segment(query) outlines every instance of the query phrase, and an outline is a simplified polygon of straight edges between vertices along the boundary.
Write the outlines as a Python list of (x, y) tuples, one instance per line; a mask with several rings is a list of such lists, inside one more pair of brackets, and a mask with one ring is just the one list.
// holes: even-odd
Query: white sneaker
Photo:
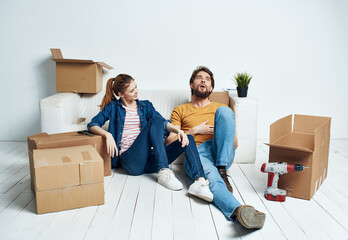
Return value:
[(173, 190), (181, 190), (183, 187), (182, 183), (176, 178), (172, 170), (168, 168), (162, 168), (158, 173), (158, 178), (157, 176), (158, 183), (167, 188)]
[(196, 181), (189, 187), (188, 191), (190, 194), (200, 198), (206, 201), (211, 202), (213, 201), (213, 195), (210, 190), (209, 187), (209, 181), (202, 178), (202, 179)]

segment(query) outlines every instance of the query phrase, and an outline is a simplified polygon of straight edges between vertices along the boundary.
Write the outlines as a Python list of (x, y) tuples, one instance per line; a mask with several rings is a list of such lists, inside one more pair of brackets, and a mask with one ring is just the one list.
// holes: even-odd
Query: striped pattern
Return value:
[(137, 109), (131, 109), (124, 106), (123, 106), (126, 110), (126, 115), (124, 124), (124, 128), (121, 142), (120, 147), (120, 154), (121, 154), (127, 150), (133, 143), (139, 134), (141, 130), (140, 120), (139, 119), (139, 115)]

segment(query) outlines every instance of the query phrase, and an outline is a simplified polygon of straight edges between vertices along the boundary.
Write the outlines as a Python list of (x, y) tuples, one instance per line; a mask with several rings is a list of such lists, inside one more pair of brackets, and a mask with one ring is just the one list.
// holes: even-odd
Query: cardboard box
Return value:
[(31, 188), (34, 192), (34, 184), (33, 169), (34, 171), (33, 162), (33, 149), (47, 149), (69, 147), (87, 145), (92, 145), (97, 151), (102, 158), (104, 162), (104, 176), (108, 176), (111, 175), (111, 158), (107, 153), (105, 139), (101, 136), (97, 135), (91, 136), (80, 134), (76, 132), (69, 132), (65, 133), (57, 134), (52, 134), (42, 133), (27, 137), (29, 158), (29, 162), (31, 179)]
[(99, 155), (95, 148), (89, 145), (74, 147), (50, 149), (34, 149), (33, 154), (34, 182), (36, 195), (37, 211), (38, 214), (58, 211), (88, 206), (104, 204), (104, 185), (103, 160)]
[(288, 196), (310, 200), (315, 193), (326, 178), (328, 169), (328, 161), (330, 137), (330, 133), (331, 117), (324, 117), (300, 115), (289, 115), (271, 124), (270, 129), (270, 143), (266, 145), (270, 145), (269, 158), (269, 162), (283, 162), (299, 164), (309, 167), (299, 172), (288, 173), (280, 176), (278, 184), (278, 188), (285, 189)]
[(100, 92), (103, 88), (102, 68), (113, 69), (112, 67), (105, 63), (101, 62), (95, 62), (91, 60), (64, 59), (60, 49), (50, 49), (52, 54), (53, 58), (52, 60), (56, 62), (56, 92), (65, 92), (88, 93), (96, 93)]

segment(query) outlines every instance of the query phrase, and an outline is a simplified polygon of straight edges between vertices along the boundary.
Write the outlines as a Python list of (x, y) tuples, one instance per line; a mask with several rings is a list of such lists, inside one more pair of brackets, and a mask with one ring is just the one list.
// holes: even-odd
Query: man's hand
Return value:
[(193, 134), (209, 135), (213, 135), (214, 133), (214, 125), (207, 125), (207, 124), (209, 120), (206, 121), (196, 126), (191, 129)]
[(118, 152), (116, 144), (114, 139), (111, 133), (108, 133), (105, 135), (106, 139), (107, 153), (112, 157), (116, 156), (114, 155), (118, 156)]
[(183, 143), (181, 144), (181, 148), (182, 147), (188, 146), (189, 145), (189, 141), (187, 135), (183, 132), (185, 131), (180, 130), (177, 134), (179, 142)]

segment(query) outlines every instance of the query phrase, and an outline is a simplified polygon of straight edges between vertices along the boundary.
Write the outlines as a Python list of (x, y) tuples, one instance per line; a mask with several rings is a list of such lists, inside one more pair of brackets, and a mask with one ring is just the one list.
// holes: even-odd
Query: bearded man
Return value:
[[(210, 101), (208, 98), (214, 88), (215, 83), (213, 74), (207, 67), (201, 66), (194, 70), (190, 79), (190, 84), (192, 99), (190, 103), (185, 104), (175, 107), (171, 116), (171, 121), (173, 125), (178, 126), (188, 135), (192, 135), (196, 142), (201, 162), (206, 176), (209, 181), (209, 186), (210, 190), (213, 194), (213, 203), (221, 210), (228, 220), (234, 221), (237, 220), (240, 224), (246, 228), (252, 228), (259, 229), (263, 227), (265, 219), (265, 214), (258, 211), (253, 206), (240, 204), (233, 194), (233, 190), (228, 180), (226, 172), (233, 162), (236, 148), (238, 144), (235, 135), (235, 116), (233, 110), (226, 105)], [(168, 144), (176, 140), (177, 136), (171, 133), (167, 139)], [(187, 173), (191, 178), (189, 169), (185, 161), (185, 168)]]

